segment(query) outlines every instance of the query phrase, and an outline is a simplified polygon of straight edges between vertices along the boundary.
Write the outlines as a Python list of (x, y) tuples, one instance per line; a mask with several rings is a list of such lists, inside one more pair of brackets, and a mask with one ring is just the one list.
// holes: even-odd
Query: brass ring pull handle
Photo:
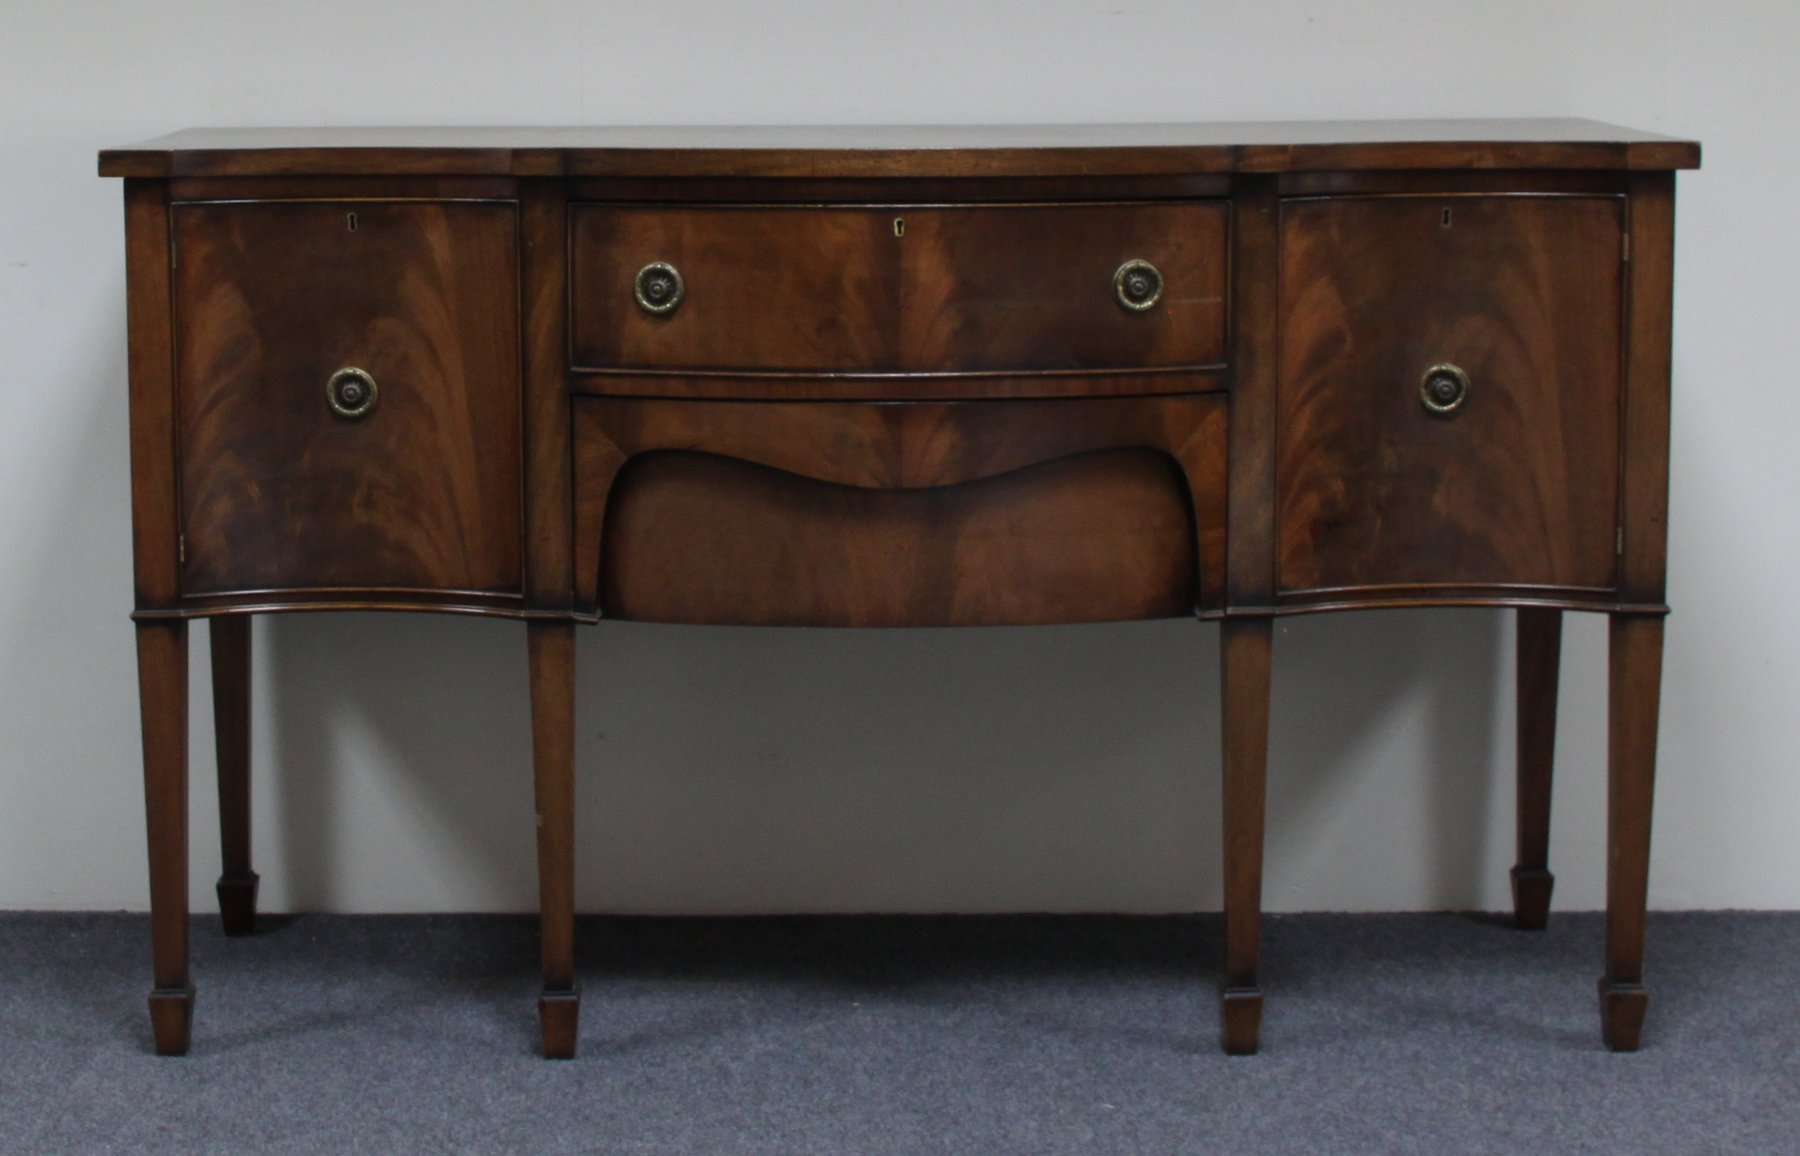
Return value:
[(672, 265), (662, 262), (651, 262), (638, 271), (634, 283), (634, 296), (638, 305), (648, 313), (659, 316), (671, 314), (681, 303), (685, 294), (685, 286), (681, 275)]
[(1420, 398), (1425, 409), (1433, 414), (1443, 416), (1453, 415), (1466, 403), (1470, 388), (1470, 380), (1466, 372), (1454, 364), (1440, 363), (1429, 368), (1423, 376), (1420, 387)]
[(1162, 297), (1164, 284), (1160, 271), (1149, 262), (1141, 259), (1132, 259), (1121, 265), (1114, 275), (1113, 282), (1116, 298), (1122, 306), (1135, 312), (1141, 312), (1149, 310), (1158, 304)]
[(342, 417), (353, 420), (365, 417), (375, 406), (378, 395), (378, 388), (372, 376), (361, 368), (345, 367), (334, 372), (327, 381), (326, 390), (328, 402), (333, 412)]

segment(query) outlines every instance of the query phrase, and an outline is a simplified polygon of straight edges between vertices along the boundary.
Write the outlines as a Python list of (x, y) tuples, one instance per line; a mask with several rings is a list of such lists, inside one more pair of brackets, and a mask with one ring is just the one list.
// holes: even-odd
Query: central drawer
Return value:
[(1214, 367), (1224, 362), (1228, 206), (1218, 201), (945, 206), (740, 205), (657, 207), (599, 203), (572, 205), (572, 355), (575, 370), (819, 373), (1095, 372)]

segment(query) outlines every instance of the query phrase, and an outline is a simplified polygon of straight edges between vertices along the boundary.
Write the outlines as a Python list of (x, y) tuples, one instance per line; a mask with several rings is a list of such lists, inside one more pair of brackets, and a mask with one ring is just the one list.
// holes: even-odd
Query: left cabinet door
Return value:
[(180, 499), (184, 533), (183, 592), (188, 596), (260, 591), (465, 591), (507, 595), (521, 590), (521, 430), (517, 210), (511, 201), (194, 201), (173, 207), (175, 349)]

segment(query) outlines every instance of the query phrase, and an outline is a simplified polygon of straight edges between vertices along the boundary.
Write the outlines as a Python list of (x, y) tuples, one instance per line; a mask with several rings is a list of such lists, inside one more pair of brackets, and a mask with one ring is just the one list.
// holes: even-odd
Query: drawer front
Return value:
[[(264, 589), (415, 589), (516, 593), (521, 586), (520, 411), (516, 212), (511, 202), (349, 202), (184, 203), (173, 212), (177, 264), (174, 280), (181, 501), (186, 548), (182, 584), (189, 595)], [(367, 381), (340, 370), (361, 369), (375, 384), (371, 406)]]
[[(577, 369), (643, 369), (685, 372), (922, 373), (1142, 370), (1215, 365), (1224, 361), (1227, 207), (1217, 201), (1129, 204), (828, 207), (790, 206), (656, 208), (586, 204), (573, 208), (573, 358)], [(665, 312), (637, 299), (639, 273), (654, 264), (672, 267), (680, 277), (680, 301)], [(1146, 308), (1130, 308), (1114, 281), (1133, 260), (1153, 266), (1149, 280), (1136, 282), (1137, 304), (1159, 291)]]
[[(900, 293), (891, 215), (865, 209), (708, 207), (668, 209), (579, 205), (572, 208), (572, 354), (577, 367), (814, 370), (867, 370), (895, 364)], [(682, 296), (671, 312), (657, 315), (637, 303), (636, 284), (641, 271), (655, 262), (671, 266), (681, 278)]]
[(1287, 202), (1281, 210), (1281, 332), (1277, 445), (1278, 587), (1286, 594), (1390, 588), (1517, 586), (1607, 591), (1616, 585), (1624, 207), (1622, 199), (1608, 196), (1327, 197)]
[[(1169, 204), (972, 207), (931, 211), (905, 216), (903, 348), (906, 369), (942, 372), (960, 370), (1102, 370), (1214, 365), (1224, 361), (1227, 208), (1214, 202)], [(1129, 308), (1114, 280), (1127, 262), (1147, 262), (1161, 294), (1144, 309)]]
[(1223, 605), (1227, 399), (1214, 395), (913, 403), (685, 401), (580, 397), (573, 406), (576, 605), (607, 617), (659, 622), (870, 627), (1034, 624), (1186, 616)]

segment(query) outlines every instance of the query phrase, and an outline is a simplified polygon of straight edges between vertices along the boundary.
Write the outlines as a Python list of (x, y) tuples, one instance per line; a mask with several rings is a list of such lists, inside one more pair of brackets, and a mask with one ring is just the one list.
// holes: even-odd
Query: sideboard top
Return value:
[(118, 177), (369, 175), (459, 175), (673, 177), (962, 177), (1113, 176), (1363, 169), (1679, 169), (1699, 167), (1699, 144), (1582, 119), (1242, 122), (1110, 125), (420, 128), (194, 128), (99, 154), (100, 175)]

